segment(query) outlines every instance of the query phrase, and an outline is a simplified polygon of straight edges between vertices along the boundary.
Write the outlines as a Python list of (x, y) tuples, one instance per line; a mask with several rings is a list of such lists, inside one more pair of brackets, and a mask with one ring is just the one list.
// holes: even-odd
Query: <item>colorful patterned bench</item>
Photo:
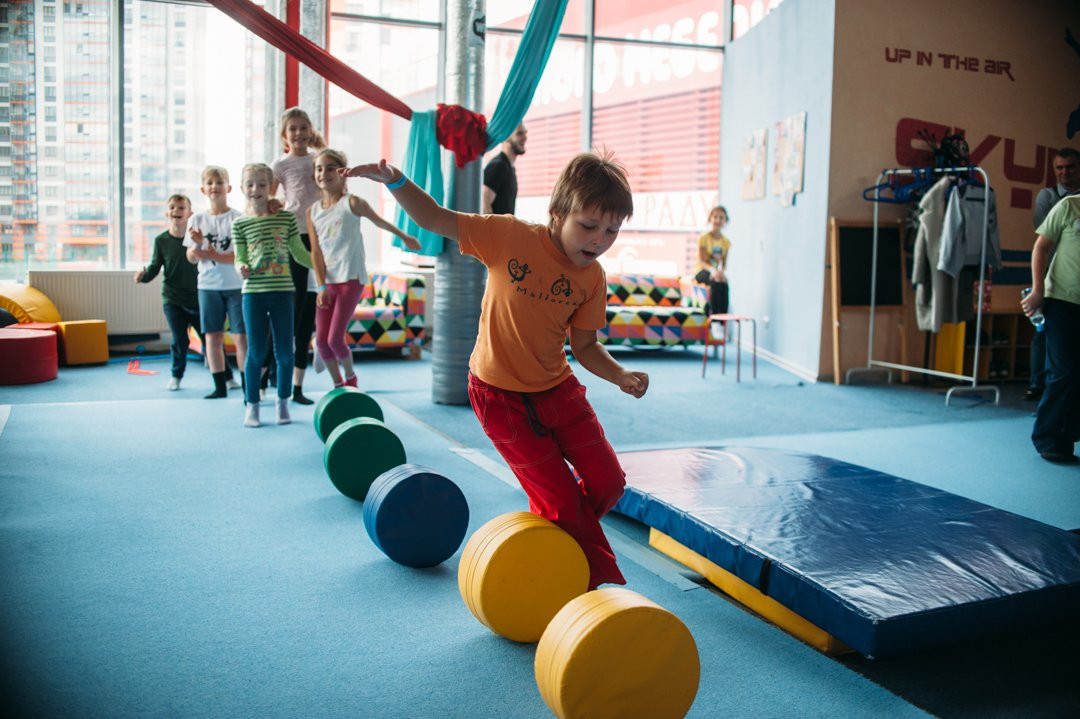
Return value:
[(685, 346), (705, 343), (707, 328), (707, 289), (693, 282), (691, 278), (644, 275), (621, 275), (609, 274), (607, 278), (608, 287), (607, 310), (607, 327), (597, 333), (600, 344), (634, 346)]
[(351, 321), (346, 330), (355, 349), (385, 349), (404, 348), (412, 359), (419, 358), (424, 336), (425, 310), (425, 280), (419, 275), (372, 273)]

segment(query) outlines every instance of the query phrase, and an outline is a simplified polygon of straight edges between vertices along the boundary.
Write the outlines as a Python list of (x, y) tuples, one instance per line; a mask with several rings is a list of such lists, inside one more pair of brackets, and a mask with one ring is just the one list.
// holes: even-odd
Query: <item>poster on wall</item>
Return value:
[(745, 141), (742, 162), (743, 181), (741, 195), (742, 200), (753, 200), (765, 198), (766, 192), (766, 154), (768, 133), (766, 127), (753, 132)]
[(804, 172), (806, 113), (801, 112), (777, 122), (775, 126), (776, 136), (773, 171), (772, 175), (773, 193), (779, 195), (783, 206), (787, 207), (793, 205), (795, 194), (803, 191), (803, 176)]

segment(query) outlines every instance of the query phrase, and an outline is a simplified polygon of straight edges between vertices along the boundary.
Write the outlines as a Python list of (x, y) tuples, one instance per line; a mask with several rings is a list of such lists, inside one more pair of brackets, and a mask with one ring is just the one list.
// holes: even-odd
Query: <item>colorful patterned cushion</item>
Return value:
[(681, 278), (646, 275), (610, 275), (607, 277), (608, 291), (607, 304), (619, 306), (678, 306), (682, 303)]
[(421, 276), (383, 273), (373, 273), (363, 291), (360, 301), (346, 330), (355, 346), (360, 349), (409, 348), (416, 358), (424, 337), (425, 299), (425, 282)]
[(691, 308), (675, 307), (629, 307), (609, 306), (607, 310), (607, 326), (597, 333), (598, 341), (603, 344), (634, 346), (651, 345), (662, 346), (704, 344), (707, 330), (706, 315), (702, 311)]

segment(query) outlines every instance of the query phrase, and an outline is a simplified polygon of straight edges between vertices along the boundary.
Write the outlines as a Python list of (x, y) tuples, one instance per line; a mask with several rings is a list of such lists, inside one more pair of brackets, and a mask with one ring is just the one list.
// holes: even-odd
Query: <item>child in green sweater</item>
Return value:
[(166, 388), (171, 391), (178, 390), (185, 371), (189, 345), (188, 328), (192, 326), (201, 337), (197, 288), (197, 270), (186, 258), (186, 249), (183, 245), (188, 222), (192, 215), (191, 202), (185, 195), (175, 194), (168, 198), (166, 216), (170, 224), (169, 229), (155, 238), (151, 263), (137, 272), (134, 279), (136, 283), (150, 283), (164, 267), (164, 276), (162, 289), (163, 309), (172, 337), (170, 350), (172, 359), (171, 376)]
[[(242, 291), (242, 309), (249, 342), (245, 373), (248, 378), (258, 378), (266, 354), (267, 342), (266, 328), (270, 326), (277, 365), (277, 424), (291, 423), (288, 405), (291, 396), (294, 363), (293, 352), (293, 331), (294, 290), (289, 263), (290, 256), (306, 268), (311, 268), (310, 254), (302, 244), (295, 215), (284, 210), (272, 211), (270, 207), (270, 191), (273, 178), (272, 170), (266, 164), (249, 164), (243, 169), (241, 187), (248, 201), (246, 215), (235, 220), (232, 228), (235, 251), (235, 266), (244, 280)], [(253, 379), (245, 383), (246, 404), (244, 426), (259, 427), (259, 384)]]

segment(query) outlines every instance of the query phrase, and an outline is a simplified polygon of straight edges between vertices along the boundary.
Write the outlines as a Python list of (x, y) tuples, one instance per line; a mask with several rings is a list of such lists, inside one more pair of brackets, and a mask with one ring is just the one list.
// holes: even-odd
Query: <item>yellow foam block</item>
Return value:
[(689, 630), (678, 617), (641, 595), (623, 588), (606, 588), (586, 593), (572, 600), (555, 615), (538, 643), (534, 667), (538, 687), (545, 702), (556, 716), (562, 718), (581, 717), (623, 719), (636, 717), (655, 719), (685, 716), (692, 705), (699, 685), (700, 661), (695, 641)]
[[(205, 349), (203, 346), (202, 341), (195, 329), (189, 326), (188, 330), (189, 346), (189, 350), (201, 355), (205, 355)], [(224, 335), (223, 347), (225, 354), (232, 355), (236, 353), (236, 346), (233, 340), (233, 334), (227, 330)]]
[(60, 330), (64, 355), (63, 360), (66, 365), (76, 365), (102, 363), (108, 362), (109, 357), (107, 329), (105, 320), (60, 321)]
[(935, 338), (935, 347), (934, 370), (956, 374), (962, 374), (964, 370), (963, 360), (966, 331), (966, 322), (958, 323), (944, 323)]
[(42, 292), (31, 286), (12, 282), (1, 282), (0, 287), (0, 308), (5, 309), (14, 316), (19, 323), (38, 322), (61, 322), (61, 316), (52, 301)]
[(700, 574), (738, 602), (797, 638), (823, 652), (830, 654), (848, 653), (852, 650), (833, 636), (706, 558), (681, 544), (667, 535), (651, 528), (649, 543), (654, 548)]
[(583, 551), (572, 537), (548, 520), (528, 512), (513, 512), (498, 516), (480, 527), (470, 538), (463, 551), (458, 573), (459, 589), (465, 604), (478, 620), (497, 634), (514, 641), (533, 642), (538, 640), (552, 617), (571, 599), (588, 591), (589, 569)]

